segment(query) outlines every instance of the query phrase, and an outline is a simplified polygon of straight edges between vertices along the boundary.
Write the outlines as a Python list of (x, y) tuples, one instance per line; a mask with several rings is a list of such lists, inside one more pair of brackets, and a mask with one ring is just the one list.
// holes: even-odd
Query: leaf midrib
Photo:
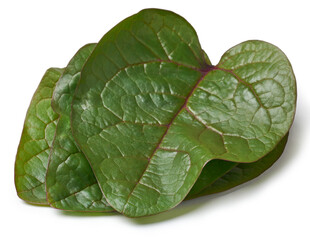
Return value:
[[(258, 94), (256, 92), (253, 88), (252, 85), (241, 79), (236, 73), (231, 70), (219, 67), (218, 65), (215, 66), (209, 65), (204, 69), (200, 69), (189, 66), (176, 62), (164, 60), (158, 60), (159, 63), (160, 62), (167, 62), (174, 63), (180, 66), (188, 67), (194, 70), (199, 71), (202, 75), (185, 99), (184, 103), (176, 113), (171, 119), (169, 123), (165, 126), (167, 127), (165, 131), (152, 153), (148, 159), (148, 163), (145, 169), (141, 175), (139, 179), (132, 190), (129, 194), (123, 208), (121, 212), (124, 213), (124, 212), (133, 193), (143, 177), (149, 165), (151, 160), (155, 154), (158, 149), (160, 149), (160, 146), (163, 140), (167, 134), (170, 127), (176, 118), (183, 109), (188, 109), (187, 107), (188, 101), (201, 82), (206, 76), (209, 73), (213, 70), (218, 70), (223, 71), (229, 73), (235, 77), (240, 83), (248, 87), (251, 91), (254, 94), (255, 98), (261, 107), (266, 109), (259, 98)], [(157, 62), (157, 61), (151, 61), (153, 62)]]
[[(215, 67), (211, 65), (205, 65), (208, 66), (204, 69), (199, 69), (191, 67), (190, 68), (194, 70), (198, 71), (202, 74), (201, 76), (193, 87), (191, 91), (189, 93), (185, 98), (185, 100), (183, 104), (179, 109), (174, 115), (166, 126), (166, 129), (152, 153), (147, 159), (148, 159), (148, 163), (144, 170), (139, 179), (132, 190), (129, 194), (123, 208), (121, 212), (124, 213), (124, 212), (133, 193), (140, 182), (149, 165), (151, 160), (155, 154), (158, 149), (160, 149), (160, 146), (163, 140), (167, 134), (169, 129), (176, 118), (180, 113), (182, 110), (187, 108), (188, 101), (201, 82), (206, 76), (208, 73), (212, 71)], [(175, 62), (171, 62), (181, 66), (188, 67), (188, 66)], [(165, 61), (160, 61), (163, 62), (167, 62)], [(172, 61), (167, 61), (170, 62)]]

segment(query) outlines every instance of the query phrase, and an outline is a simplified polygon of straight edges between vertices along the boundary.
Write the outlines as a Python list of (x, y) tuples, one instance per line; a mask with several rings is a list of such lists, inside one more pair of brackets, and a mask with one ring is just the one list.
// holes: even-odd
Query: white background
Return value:
[[(310, 239), (310, 161), (309, 157), (310, 143), (309, 118), (310, 108), (310, 7), (306, 1), (274, 1), (270, 0), (248, 1), (179, 1), (160, 0), (152, 1), (121, 1), (113, 0), (91, 1), (15, 1), (3, 0), (0, 4), (0, 73), (1, 79), (0, 110), (0, 148), (1, 152), (0, 179), (0, 239), (75, 239), (177, 239), (272, 239)], [(245, 40), (258, 39), (270, 42), (278, 46), (286, 53), (292, 64), (297, 79), (298, 89), (298, 103), (296, 116), (285, 152), (278, 162), (270, 169), (257, 179), (230, 192), (187, 202), (168, 212), (148, 218), (130, 219), (120, 215), (85, 215), (68, 213), (47, 207), (37, 207), (25, 203), (17, 197), (14, 185), (14, 161), (26, 111), (33, 93), (46, 69), (50, 67), (64, 67), (77, 50), (84, 44), (97, 41), (111, 28), (120, 21), (144, 8), (150, 7), (161, 8), (171, 10), (185, 17), (196, 29), (202, 46), (209, 56), (213, 64), (217, 63), (223, 53), (229, 48)]]

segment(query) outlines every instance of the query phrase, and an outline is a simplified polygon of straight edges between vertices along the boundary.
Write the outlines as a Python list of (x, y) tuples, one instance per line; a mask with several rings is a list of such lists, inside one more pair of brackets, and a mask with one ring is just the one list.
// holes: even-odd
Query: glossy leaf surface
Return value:
[[(288, 132), (294, 117), (296, 101), (296, 85), (291, 65), (281, 50), (271, 44), (260, 41), (247, 41), (227, 50), (216, 67), (212, 65), (206, 53), (201, 49), (196, 32), (186, 20), (172, 12), (155, 9), (147, 9), (122, 21), (103, 37), (98, 44), (89, 44), (80, 49), (65, 69), (49, 69), (44, 76), (33, 98), (28, 110), (15, 164), (15, 180), (18, 196), (31, 203), (48, 204), (59, 209), (85, 211), (117, 211), (131, 217), (150, 215), (168, 210), (184, 200), (227, 190), (254, 178), (266, 170), (279, 158), (285, 147)], [(51, 98), (54, 90), (53, 100), (51, 109)]]
[[(201, 196), (222, 192), (237, 186), (253, 179), (257, 177), (269, 168), (279, 159), (283, 152), (288, 138), (288, 133), (272, 151), (258, 161), (251, 163), (239, 163), (229, 162), (222, 160), (213, 160), (208, 163), (204, 168), (195, 184), (185, 199), (190, 199), (195, 198)], [(214, 163), (211, 165), (209, 164)]]
[(55, 131), (58, 115), (53, 110), (51, 106), (51, 100), (53, 91), (57, 82), (63, 71), (62, 69), (54, 68), (50, 68), (45, 73), (33, 97), (29, 107), (27, 113), (22, 134), (17, 153), (15, 165), (15, 184), (17, 192), (20, 198), (28, 202), (38, 204), (47, 204), (45, 188), (45, 177), (50, 149)]
[(197, 179), (205, 164), (211, 159), (223, 159), (235, 162), (253, 162), (270, 152), (288, 131), (294, 116), (296, 96), (295, 80), (290, 64), (285, 56), (277, 47), (262, 41), (248, 41), (234, 47), (226, 52), (216, 67), (207, 64), (194, 29), (181, 17), (171, 12), (160, 10), (144, 10), (120, 23), (102, 38), (85, 64), (73, 103), (72, 122), (73, 134), (90, 162), (105, 196), (113, 208), (126, 215), (134, 217), (154, 214), (170, 209), (183, 200)]
[(59, 114), (59, 118), (50, 156), (46, 181), (47, 197), (50, 205), (56, 208), (68, 210), (83, 211), (114, 211), (107, 203), (103, 196), (96, 179), (88, 162), (84, 155), (76, 144), (72, 135), (70, 123), (71, 104), (74, 91), (75, 91), (77, 82), (80, 77), (80, 72), (85, 62), (94, 48), (95, 44), (90, 44), (81, 48), (71, 60), (65, 70), (58, 82), (53, 95), (52, 105), (55, 111)]
[[(58, 82), (54, 91), (52, 103), (53, 107), (60, 117), (59, 118), (55, 137), (52, 150), (50, 156), (50, 160), (47, 175), (47, 190), (49, 203), (54, 207), (61, 209), (83, 211), (112, 211), (112, 207), (107, 207), (107, 203), (104, 199), (87, 161), (84, 155), (74, 141), (72, 136), (69, 118), (71, 111), (71, 103), (76, 84), (80, 76), (79, 72), (96, 44), (89, 44), (80, 49), (72, 59)], [(193, 198), (201, 195), (196, 192), (201, 191), (205, 189), (218, 178), (222, 177), (225, 173), (236, 165), (236, 163), (216, 160), (207, 164), (198, 179), (187, 198)]]

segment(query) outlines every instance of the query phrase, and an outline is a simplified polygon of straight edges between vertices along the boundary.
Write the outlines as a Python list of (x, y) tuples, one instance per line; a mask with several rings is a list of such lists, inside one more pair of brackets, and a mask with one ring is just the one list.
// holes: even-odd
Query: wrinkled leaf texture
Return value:
[[(201, 48), (195, 31), (183, 18), (169, 11), (148, 9), (124, 20), (104, 36), (98, 44), (89, 44), (81, 48), (71, 60), (65, 70), (49, 69), (41, 81), (28, 110), (16, 160), (15, 171), (16, 188), (21, 198), (31, 203), (49, 204), (53, 207), (66, 210), (107, 212), (115, 210), (131, 217), (150, 215), (170, 209), (183, 200), (224, 191), (254, 178), (270, 167), (282, 155), (295, 111), (296, 91), (295, 80), (290, 64), (285, 55), (276, 47), (263, 41), (250, 41), (239, 44), (226, 52), (217, 66), (212, 66), (208, 57)], [(49, 83), (49, 91), (38, 91)], [(41, 115), (50, 117), (42, 121)], [(38, 118), (45, 124), (37, 124)], [(45, 177), (47, 194), (45, 192)]]
[(30, 203), (41, 204), (47, 205), (45, 187), (45, 175), (48, 163), (48, 159), (55, 131), (58, 116), (52, 109), (51, 104), (51, 100), (54, 88), (64, 69), (54, 68), (50, 68), (45, 73), (32, 99), (26, 115), (24, 126), (16, 157), (15, 168), (15, 185), (19, 197)]
[[(87, 45), (80, 49), (67, 66), (55, 89), (52, 104), (54, 109), (60, 116), (58, 123), (52, 151), (50, 155), (50, 160), (49, 164), (46, 185), (47, 183), (48, 200), (53, 207), (69, 210), (106, 211), (111, 211), (111, 208), (106, 208), (106, 204), (98, 208), (94, 208), (93, 204), (97, 202), (95, 196), (102, 198), (101, 192), (86, 159), (83, 154), (75, 144), (72, 136), (69, 122), (70, 106), (77, 82), (79, 78), (79, 73), (84, 63), (94, 47), (95, 44)], [(219, 161), (217, 164), (210, 163), (199, 179), (194, 187), (197, 194), (198, 184), (202, 191), (211, 183), (234, 167), (235, 163)], [(84, 178), (91, 176), (91, 182)], [(213, 181), (210, 181), (210, 176), (212, 176)], [(228, 164), (229, 170), (225, 168)], [(192, 193), (187, 197), (191, 197)]]
[(239, 44), (226, 52), (216, 66), (209, 65), (206, 61), (195, 31), (183, 18), (171, 12), (159, 10), (145, 10), (124, 20), (107, 33), (99, 42), (84, 65), (72, 105), (72, 128), (74, 137), (89, 161), (100, 186), (109, 204), (117, 211), (131, 217), (150, 215), (171, 209), (182, 201), (193, 186), (206, 163), (213, 159), (221, 159), (238, 163), (248, 163), (256, 161), (270, 152), (287, 133), (291, 125), (295, 111), (296, 91), (295, 80), (290, 63), (282, 51), (273, 45), (260, 41), (250, 41)]
[(74, 141), (71, 130), (70, 121), (71, 104), (76, 85), (80, 77), (80, 72), (82, 67), (96, 44), (89, 44), (80, 49), (77, 53), (71, 60), (59, 80), (53, 94), (52, 105), (56, 113), (59, 114), (59, 118), (56, 130), (52, 148), (50, 153), (49, 162), (46, 179), (47, 199), (52, 207), (68, 210), (85, 211), (99, 211), (104, 212), (113, 210), (107, 203), (100, 190), (97, 181), (87, 160)]

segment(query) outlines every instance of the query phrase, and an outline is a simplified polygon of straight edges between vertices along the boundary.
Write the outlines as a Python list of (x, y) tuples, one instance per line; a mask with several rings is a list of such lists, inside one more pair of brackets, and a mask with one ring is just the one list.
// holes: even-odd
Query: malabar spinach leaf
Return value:
[[(84, 211), (112, 211), (113, 209), (108, 206), (99, 188), (96, 180), (84, 154), (80, 151), (78, 146), (76, 145), (72, 136), (69, 118), (71, 110), (71, 105), (73, 94), (80, 76), (79, 72), (81, 71), (82, 67), (95, 46), (95, 44), (89, 44), (79, 50), (69, 63), (57, 84), (53, 94), (52, 105), (55, 111), (59, 116), (55, 137), (50, 155), (50, 160), (48, 168), (46, 183), (48, 200), (51, 206), (61, 209)], [(193, 198), (202, 194), (193, 194), (199, 189), (204, 190), (218, 178), (228, 171), (227, 167), (232, 168), (237, 164), (231, 162), (215, 160), (207, 164), (198, 179), (187, 198)]]
[[(93, 175), (92, 171), (84, 155), (75, 144), (71, 131), (69, 121), (69, 117), (71, 110), (71, 105), (72, 97), (76, 87), (76, 84), (80, 77), (79, 72), (96, 44), (90, 44), (80, 49), (70, 62), (56, 86), (52, 102), (53, 107), (60, 117), (59, 118), (55, 137), (51, 153), (46, 182), (49, 202), (54, 207), (67, 210), (108, 211), (114, 210), (110, 207), (107, 207), (107, 204), (103, 197), (96, 180)], [(226, 172), (237, 165), (237, 163), (215, 160), (207, 164), (202, 172), (187, 198), (191, 198), (202, 195), (193, 192), (205, 190), (212, 183), (218, 178), (222, 177)]]
[(76, 87), (77, 82), (80, 77), (80, 72), (85, 62), (95, 46), (95, 44), (90, 44), (81, 48), (70, 61), (59, 80), (54, 91), (52, 102), (55, 112), (59, 114), (59, 118), (53, 143), (50, 154), (46, 180), (47, 198), (50, 205), (56, 208), (68, 210), (85, 211), (114, 211), (107, 203), (103, 196), (96, 179), (88, 162), (84, 155), (76, 144), (72, 135), (70, 123), (70, 117), (72, 97)]
[(170, 209), (182, 201), (193, 186), (205, 164), (214, 159), (222, 159), (238, 163), (251, 163), (269, 153), (287, 133), (292, 122), (295, 110), (296, 92), (295, 80), (291, 66), (285, 55), (276, 47), (268, 43), (260, 41), (250, 41), (242, 43), (232, 48), (225, 53), (217, 66), (212, 66), (206, 61), (195, 31), (183, 18), (170, 11), (148, 9), (128, 18), (116, 26), (101, 39), (84, 66), (72, 106), (72, 127), (75, 138), (91, 164), (106, 199), (114, 209), (128, 216), (135, 217), (154, 214)]
[(51, 100), (53, 91), (57, 82), (63, 71), (63, 69), (55, 68), (50, 68), (45, 73), (33, 97), (27, 112), (23, 130), (17, 153), (15, 165), (15, 184), (17, 192), (20, 198), (28, 202), (38, 204), (47, 204), (45, 188), (45, 177), (50, 149), (55, 131), (58, 115), (51, 109)]
[[(288, 131), (294, 116), (296, 100), (296, 88), (294, 75), (287, 57), (275, 46), (261, 41), (248, 41), (233, 47), (224, 54), (218, 65), (212, 66), (208, 57), (201, 48), (195, 31), (185, 19), (169, 11), (148, 9), (124, 20), (103, 37), (99, 43), (86, 45), (73, 57), (61, 77), (63, 69), (49, 69), (41, 81), (28, 110), (16, 159), (15, 172), (16, 189), (21, 198), (31, 203), (47, 204), (45, 189), (46, 184), (48, 202), (54, 207), (67, 210), (90, 211), (109, 211), (116, 210), (128, 216), (135, 217), (159, 213), (175, 206), (185, 198), (189, 199), (226, 190), (255, 178), (267, 169), (279, 158), (285, 147)], [(51, 96), (59, 76), (52, 103), (55, 113), (51, 108)]]

